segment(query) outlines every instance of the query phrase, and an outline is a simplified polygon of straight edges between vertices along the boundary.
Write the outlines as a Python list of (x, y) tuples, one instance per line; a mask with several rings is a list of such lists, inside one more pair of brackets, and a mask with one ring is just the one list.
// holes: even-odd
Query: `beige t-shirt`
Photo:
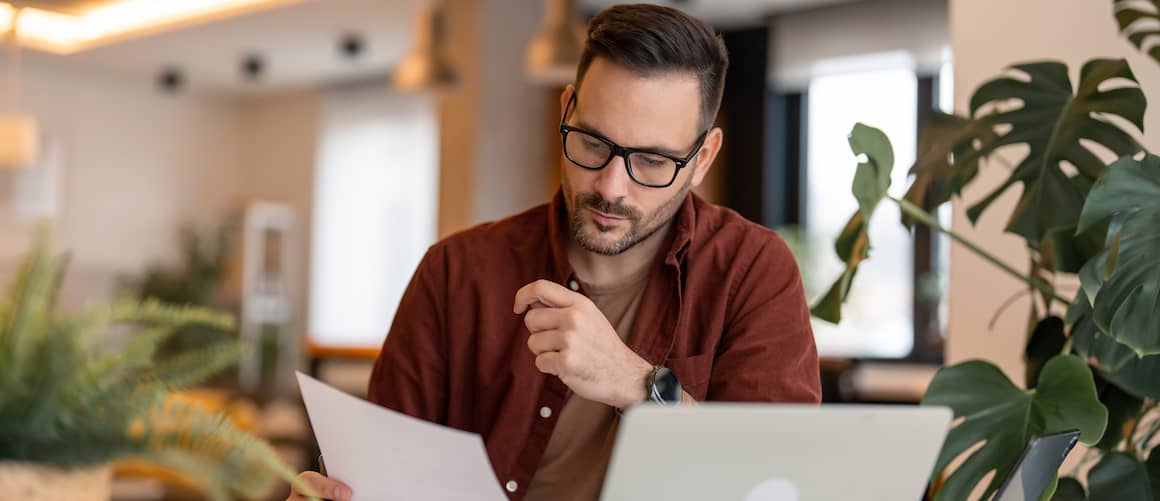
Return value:
[[(583, 501), (596, 500), (599, 496), (614, 442), (620, 418), (612, 407), (571, 395), (559, 413), (558, 421), (526, 495), (525, 501)], [(623, 341), (628, 336), (647, 281), (649, 268), (645, 266), (641, 273), (611, 287), (598, 288), (585, 284), (588, 296), (609, 321)]]

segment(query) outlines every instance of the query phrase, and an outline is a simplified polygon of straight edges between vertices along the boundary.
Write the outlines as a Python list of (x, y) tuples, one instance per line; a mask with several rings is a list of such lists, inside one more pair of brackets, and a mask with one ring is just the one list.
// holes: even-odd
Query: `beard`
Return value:
[[(691, 187), (692, 176), (690, 176), (678, 192), (651, 213), (644, 213), (640, 210), (617, 202), (605, 199), (597, 193), (573, 193), (566, 179), (563, 184), (565, 200), (573, 239), (582, 248), (591, 252), (607, 256), (619, 255), (652, 236), (672, 219), (684, 200)], [(608, 239), (624, 225), (613, 227), (604, 226), (594, 221), (588, 223), (583, 216), (584, 209), (590, 209), (621, 218), (628, 226), (621, 236), (612, 240)]]

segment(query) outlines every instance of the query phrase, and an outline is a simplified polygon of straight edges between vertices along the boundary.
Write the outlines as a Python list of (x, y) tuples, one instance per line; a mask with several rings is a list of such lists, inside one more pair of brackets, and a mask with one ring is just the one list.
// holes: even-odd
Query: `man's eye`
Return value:
[(660, 167), (666, 164), (669, 161), (666, 158), (654, 155), (639, 155), (633, 160), (638, 160), (642, 162), (643, 166), (650, 167)]

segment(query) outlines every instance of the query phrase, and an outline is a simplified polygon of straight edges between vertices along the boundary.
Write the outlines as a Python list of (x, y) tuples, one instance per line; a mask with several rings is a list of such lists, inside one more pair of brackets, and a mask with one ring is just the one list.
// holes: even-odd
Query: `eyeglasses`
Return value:
[(577, 101), (574, 93), (566, 105), (560, 124), (563, 151), (567, 159), (578, 166), (590, 170), (601, 170), (616, 156), (622, 157), (629, 175), (634, 182), (647, 187), (656, 188), (664, 188), (673, 184), (680, 170), (686, 166), (699, 153), (707, 136), (707, 130), (697, 138), (696, 145), (688, 156), (682, 158), (658, 152), (640, 149), (623, 147), (597, 133), (565, 124), (569, 111)]

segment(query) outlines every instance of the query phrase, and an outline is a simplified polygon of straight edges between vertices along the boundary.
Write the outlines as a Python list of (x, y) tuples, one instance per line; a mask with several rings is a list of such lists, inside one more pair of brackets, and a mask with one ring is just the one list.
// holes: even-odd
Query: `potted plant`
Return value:
[(125, 459), (141, 459), (171, 467), (192, 478), (209, 498), (216, 500), (257, 496), (277, 478), (296, 483), (295, 476), (266, 443), (234, 426), (228, 418), (171, 396), (171, 392), (186, 388), (233, 364), (239, 350), (237, 343), (225, 341), (157, 359), (155, 350), (180, 328), (195, 325), (228, 330), (232, 323), (231, 317), (201, 308), (169, 306), (153, 300), (123, 300), (70, 315), (55, 312), (55, 300), (63, 278), (67, 258), (51, 253), (49, 242), (42, 231), (0, 302), (0, 490), (7, 498), (27, 500), (107, 500), (110, 496), (111, 463)]
[[(887, 194), (894, 157), (889, 140), (879, 130), (860, 124), (850, 133), (850, 147), (860, 159), (852, 187), (860, 206), (836, 241), (835, 248), (847, 268), (812, 310), (816, 317), (837, 322), (859, 264), (870, 256), (869, 221), (879, 203), (896, 203), (902, 211), (904, 225), (922, 224), (940, 232), (1026, 284), (1034, 303), (1025, 351), (1027, 368), (1022, 387), (1009, 380), (997, 366), (978, 359), (943, 368), (930, 384), (922, 403), (949, 406), (958, 419), (946, 438), (931, 481), (934, 499), (965, 500), (978, 488), (989, 498), (1033, 435), (1073, 428), (1081, 429), (1081, 441), (1092, 447), (1080, 466), (1091, 466), (1084, 483), (1074, 477), (1082, 468), (1060, 477), (1049, 495), (1061, 500), (1133, 500), (1160, 497), (1160, 453), (1153, 454), (1160, 422), (1157, 402), (1160, 398), (1160, 158), (1146, 151), (1130, 131), (1142, 132), (1146, 97), (1124, 59), (1098, 59), (1086, 62), (1074, 87), (1065, 64), (1051, 61), (1016, 64), (1005, 74), (981, 85), (971, 96), (969, 117), (937, 114), (920, 134), (918, 158), (911, 170), (914, 179), (903, 198)], [(1015, 165), (1005, 165), (1010, 178), (966, 211), (972, 223), (1004, 192), (1020, 184), (1023, 192), (1005, 230), (1025, 240), (1030, 256), (1030, 272), (1025, 274), (957, 233), (941, 226), (931, 213), (971, 184), (981, 170), (1003, 165), (1001, 151), (1015, 144), (1027, 152)], [(1145, 2), (1115, 0), (1115, 15), (1123, 33), (1141, 50), (1154, 33), (1160, 4), (1147, 11)], [(1077, 274), (1083, 287), (1073, 298), (1063, 295), (1054, 284), (1064, 274)], [(1066, 305), (1066, 316), (1052, 315), (1052, 306)], [(1117, 157), (1110, 162), (1101, 161), (1100, 148)], [(1150, 55), (1160, 63), (1160, 48), (1153, 46)]]

